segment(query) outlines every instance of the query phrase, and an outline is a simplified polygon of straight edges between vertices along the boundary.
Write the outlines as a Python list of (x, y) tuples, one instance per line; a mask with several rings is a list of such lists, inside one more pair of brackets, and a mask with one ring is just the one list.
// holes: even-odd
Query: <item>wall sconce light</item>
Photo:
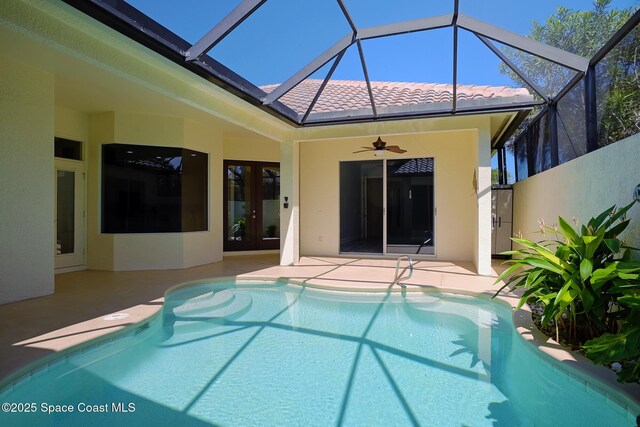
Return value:
[(284, 196), (284, 201), (283, 205), (284, 209), (288, 209), (289, 205), (288, 201), (288, 197), (286, 196)]
[(473, 173), (472, 184), (472, 188), (475, 194), (479, 193), (478, 192), (478, 184), (476, 171), (474, 168)]

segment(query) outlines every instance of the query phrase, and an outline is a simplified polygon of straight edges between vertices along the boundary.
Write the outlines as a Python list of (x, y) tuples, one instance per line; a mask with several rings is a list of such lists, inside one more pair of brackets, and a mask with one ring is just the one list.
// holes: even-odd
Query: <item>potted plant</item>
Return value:
[(246, 224), (247, 220), (245, 215), (244, 215), (240, 217), (236, 220), (236, 221), (232, 227), (232, 234), (235, 240), (243, 240), (246, 234)]

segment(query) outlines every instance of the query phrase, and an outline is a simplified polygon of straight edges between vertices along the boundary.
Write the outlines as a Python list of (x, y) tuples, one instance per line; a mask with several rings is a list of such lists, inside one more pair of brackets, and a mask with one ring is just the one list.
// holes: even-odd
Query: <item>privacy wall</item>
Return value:
[[(544, 237), (536, 232), (540, 230), (540, 221), (547, 225), (557, 223), (558, 215), (570, 221), (574, 216), (581, 224), (613, 205), (623, 206), (631, 202), (634, 188), (640, 184), (640, 133), (607, 146), (517, 183), (514, 187), (514, 234), (522, 233), (526, 238), (538, 241)], [(628, 244), (636, 247), (640, 246), (640, 202), (627, 213), (632, 222), (622, 237)]]

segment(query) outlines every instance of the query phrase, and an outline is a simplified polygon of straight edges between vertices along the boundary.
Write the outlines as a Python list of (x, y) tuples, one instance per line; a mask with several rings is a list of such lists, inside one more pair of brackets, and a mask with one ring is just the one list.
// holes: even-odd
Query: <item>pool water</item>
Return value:
[(224, 283), (202, 285), (178, 290), (168, 297), (162, 314), (148, 325), (117, 339), (71, 354), (0, 393), (0, 402), (30, 404), (31, 413), (0, 413), (0, 425), (218, 425), (237, 426), (422, 425), (445, 426), (517, 425), (606, 426), (635, 425), (635, 417), (584, 384), (553, 367), (515, 333), (510, 309), (482, 299), (431, 294), (365, 294), (326, 292), (284, 283)]

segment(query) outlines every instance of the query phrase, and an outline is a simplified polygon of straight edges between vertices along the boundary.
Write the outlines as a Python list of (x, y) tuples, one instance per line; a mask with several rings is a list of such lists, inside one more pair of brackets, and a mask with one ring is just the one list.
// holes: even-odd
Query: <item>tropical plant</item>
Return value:
[(246, 226), (247, 220), (246, 216), (243, 215), (236, 220), (232, 227), (232, 233), (236, 240), (243, 240), (245, 236), (246, 230)]
[(506, 281), (496, 295), (506, 287), (525, 288), (519, 302), (518, 309), (531, 298), (543, 305), (541, 323), (543, 327), (553, 325), (556, 329), (556, 339), (563, 338), (568, 344), (577, 345), (606, 333), (615, 334), (622, 331), (621, 326), (629, 314), (628, 306), (631, 302), (629, 295), (637, 295), (640, 291), (640, 261), (630, 261), (630, 248), (619, 239), (619, 235), (625, 230), (630, 221), (624, 217), (634, 202), (618, 210), (614, 205), (576, 230), (560, 216), (557, 228), (542, 227), (544, 231), (552, 231), (563, 240), (549, 240), (538, 243), (522, 238), (511, 239), (525, 249), (504, 252), (517, 257), (505, 262), (511, 264), (498, 278), (496, 282)]
[(618, 373), (618, 380), (622, 382), (638, 382), (640, 378), (640, 294), (637, 289), (631, 289), (616, 300), (619, 305), (628, 314), (621, 322), (620, 328), (617, 334), (606, 333), (601, 336), (588, 341), (583, 346), (586, 350), (586, 354), (593, 362), (606, 365), (612, 362), (627, 361), (621, 367)]

